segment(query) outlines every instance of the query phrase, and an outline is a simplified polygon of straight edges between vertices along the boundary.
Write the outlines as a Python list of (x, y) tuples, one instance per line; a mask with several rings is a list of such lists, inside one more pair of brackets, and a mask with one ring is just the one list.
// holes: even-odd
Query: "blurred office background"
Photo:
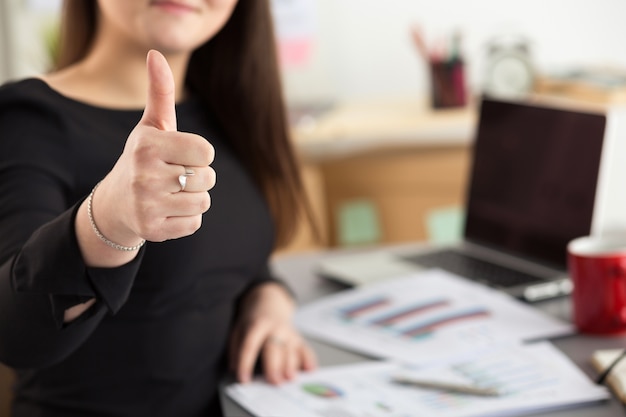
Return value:
[[(626, 24), (626, 3), (622, 0), (527, 0), (523, 1), (481, 0), (271, 0), (277, 28), (286, 98), (291, 110), (296, 146), (303, 158), (303, 170), (322, 236), (322, 243), (313, 243), (310, 231), (305, 231), (294, 246), (301, 249), (399, 242), (419, 239), (442, 240), (457, 238), (462, 224), (462, 207), (476, 111), (471, 99), (479, 95), (487, 83), (496, 45), (500, 48), (509, 40), (524, 44), (534, 80), (590, 69), (609, 69), (618, 73), (626, 72)], [(50, 69), (50, 52), (53, 48), (61, 0), (0, 0), (0, 82), (36, 74)], [(454, 54), (463, 58), (468, 104), (455, 109), (435, 111), (428, 107), (432, 79), (427, 63), (410, 34), (410, 27), (419, 25), (423, 40), (431, 50), (448, 49), (440, 54)], [(459, 37), (455, 47), (449, 43), (456, 33)], [(626, 92), (626, 76), (619, 88)]]
[[(467, 64), (469, 85), (476, 88), (482, 85), (489, 42), (497, 37), (513, 35), (527, 39), (535, 66), (543, 72), (561, 71), (584, 66), (626, 66), (626, 48), (622, 47), (626, 36), (623, 20), (626, 15), (626, 3), (620, 0), (537, 0), (515, 1), (481, 0), (469, 1), (457, 0), (393, 0), (382, 2), (374, 0), (273, 0), (283, 37), (305, 38), (309, 44), (301, 47), (300, 58), (293, 59), (285, 65), (285, 82), (288, 99), (299, 102), (338, 100), (376, 96), (423, 95), (428, 87), (425, 67), (421, 63), (409, 36), (409, 25), (419, 23), (426, 38), (434, 42), (456, 30), (463, 34), (462, 48)], [(60, 0), (0, 0), (0, 80), (20, 77), (45, 70), (47, 66), (46, 41), (59, 10)]]
[[(278, 29), (286, 96), (293, 114), (300, 114), (294, 121), (294, 137), (303, 161), (303, 173), (322, 240), (315, 240), (305, 226), (291, 250), (309, 250), (329, 247), (402, 242), (424, 239), (443, 241), (457, 238), (462, 225), (462, 211), (476, 112), (471, 103), (457, 109), (434, 111), (425, 106), (432, 87), (428, 67), (409, 36), (410, 25), (418, 24), (429, 47), (433, 47), (456, 32), (462, 35), (460, 49), (465, 65), (466, 82), (470, 95), (478, 95), (485, 84), (490, 60), (490, 44), (509, 37), (524, 39), (535, 76), (546, 76), (591, 68), (626, 69), (626, 1), (619, 0), (272, 0)], [(0, 0), (0, 83), (47, 71), (50, 66), (50, 52), (54, 47), (54, 31), (60, 8), (60, 0)], [(8, 371), (0, 365), (0, 416), (7, 415), (10, 379)]]

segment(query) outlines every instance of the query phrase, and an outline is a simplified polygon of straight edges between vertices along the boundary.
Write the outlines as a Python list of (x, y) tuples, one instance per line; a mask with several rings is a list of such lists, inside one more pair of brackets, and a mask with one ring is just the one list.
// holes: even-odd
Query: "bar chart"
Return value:
[(296, 324), (305, 334), (375, 357), (394, 359), (412, 363), (431, 363), (440, 359), (485, 348), (500, 342), (518, 342), (571, 333), (571, 325), (548, 316), (502, 293), (439, 270), (433, 270), (382, 283), (345, 291), (302, 307), (296, 315)]

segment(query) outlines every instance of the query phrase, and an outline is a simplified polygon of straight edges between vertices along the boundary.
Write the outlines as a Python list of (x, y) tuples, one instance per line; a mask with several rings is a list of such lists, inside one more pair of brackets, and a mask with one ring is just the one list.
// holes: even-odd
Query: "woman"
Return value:
[(248, 382), (258, 359), (269, 382), (278, 383), (292, 378), (299, 369), (313, 369), (316, 358), (290, 323), (294, 304), (288, 291), (270, 275), (267, 262), (272, 249), (290, 239), (302, 195), (296, 163), (289, 145), (267, 0), (65, 0), (59, 70), (50, 74), (5, 85), (0, 90), (0, 359), (17, 370), (18, 380), (13, 408), (15, 416), (219, 416), (217, 383), (227, 356), (238, 380)]

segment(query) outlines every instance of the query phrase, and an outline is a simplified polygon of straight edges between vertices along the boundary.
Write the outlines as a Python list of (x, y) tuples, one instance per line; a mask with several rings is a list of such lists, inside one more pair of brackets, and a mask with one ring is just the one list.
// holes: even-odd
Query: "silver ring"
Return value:
[(180, 187), (180, 192), (185, 191), (185, 190), (187, 183), (187, 177), (195, 175), (195, 173), (192, 169), (185, 167), (184, 166), (185, 172), (185, 173), (178, 176), (178, 180)]

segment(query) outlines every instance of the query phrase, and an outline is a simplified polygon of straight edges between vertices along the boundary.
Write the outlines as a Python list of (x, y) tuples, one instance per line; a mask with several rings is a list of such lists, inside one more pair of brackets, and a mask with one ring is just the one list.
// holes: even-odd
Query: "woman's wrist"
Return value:
[[(118, 202), (111, 205), (112, 200), (114, 203), (118, 197), (110, 195), (107, 180), (106, 178), (94, 186), (92, 191), (93, 195), (91, 200), (92, 210), (91, 214), (97, 227), (101, 234), (111, 241), (121, 246), (130, 247), (140, 246), (144, 240), (135, 232), (125, 225), (123, 221), (123, 215), (120, 211), (121, 204)], [(87, 201), (89, 204), (89, 197)]]
[[(85, 263), (88, 267), (101, 267), (108, 268), (121, 266), (133, 260), (139, 251), (122, 251), (114, 248), (107, 244), (97, 236), (92, 227), (88, 211), (88, 199), (85, 199), (81, 204), (77, 212), (75, 220), (75, 231), (78, 244), (81, 254)], [(122, 245), (135, 245), (139, 242), (133, 242), (132, 238), (125, 238), (119, 237), (115, 233), (111, 234), (111, 229), (107, 225), (106, 219), (99, 214), (100, 210), (98, 206), (98, 196), (96, 193), (95, 205), (92, 206), (92, 216), (102, 234), (113, 241)]]
[(273, 281), (268, 281), (254, 287), (245, 297), (242, 304), (242, 308), (254, 306), (260, 308), (271, 310), (279, 310), (290, 315), (295, 311), (296, 305), (294, 298), (288, 290), (281, 284)]
[(146, 243), (145, 239), (140, 239), (139, 243), (131, 246), (126, 246), (115, 242), (107, 238), (101, 231), (98, 227), (95, 220), (93, 213), (93, 199), (95, 192), (97, 188), (100, 183), (97, 183), (92, 190), (87, 199), (87, 209), (88, 219), (90, 223), (92, 229), (95, 235), (103, 242), (108, 246), (114, 249), (122, 251), (131, 252), (138, 250)]

